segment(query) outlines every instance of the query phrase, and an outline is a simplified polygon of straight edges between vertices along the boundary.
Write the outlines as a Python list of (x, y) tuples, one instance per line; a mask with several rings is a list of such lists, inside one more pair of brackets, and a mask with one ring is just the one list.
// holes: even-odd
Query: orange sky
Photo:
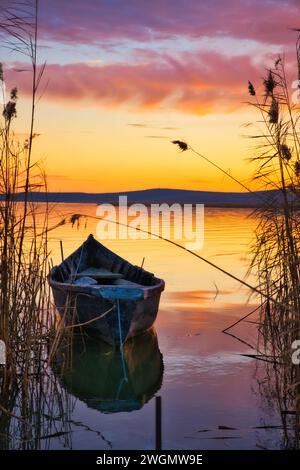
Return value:
[[(242, 179), (249, 178), (252, 170), (251, 166), (245, 160), (249, 154), (250, 141), (242, 136), (244, 132), (240, 125), (249, 117), (245, 114), (227, 114), (192, 117), (173, 113), (171, 120), (167, 114), (147, 113), (138, 116), (140, 122), (145, 123), (145, 127), (129, 125), (135, 123), (137, 117), (130, 113), (117, 111), (103, 111), (89, 108), (77, 110), (66, 108), (60, 109), (59, 105), (42, 104), (38, 113), (37, 132), (41, 134), (35, 141), (35, 156), (42, 157), (47, 171), (50, 190), (69, 191), (103, 192), (160, 187), (211, 190), (228, 190), (239, 191), (240, 187), (191, 152), (181, 153), (170, 141), (178, 138), (188, 141), (192, 146)], [(166, 130), (162, 127), (177, 127), (173, 130)]]
[[(47, 67), (41, 88), (44, 92), (38, 106), (35, 131), (41, 135), (35, 142), (35, 158), (43, 161), (48, 175), (49, 189), (55, 191), (107, 192), (159, 187), (223, 191), (239, 191), (241, 187), (189, 152), (182, 154), (169, 142), (174, 139), (186, 140), (191, 146), (246, 183), (251, 177), (253, 167), (245, 160), (255, 153), (242, 125), (258, 118), (245, 103), (249, 98), (247, 91), (248, 78), (257, 85), (268, 65), (284, 50), (290, 62), (296, 36), (287, 27), (294, 26), (298, 11), (297, 1), (289, 0), (284, 5), (271, 0), (200, 2), (193, 0), (187, 4), (181, 0), (154, 2), (150, 10), (148, 1), (134, 1), (129, 5), (91, 0), (75, 0), (71, 11), (65, 2), (40, 0), (39, 31), (40, 38), (39, 63), (47, 59)], [(18, 86), (20, 94), (16, 129), (22, 137), (28, 130), (30, 73), (17, 71), (24, 68), (24, 57), (0, 48), (7, 89)], [(266, 18), (272, 2), (272, 23)]]

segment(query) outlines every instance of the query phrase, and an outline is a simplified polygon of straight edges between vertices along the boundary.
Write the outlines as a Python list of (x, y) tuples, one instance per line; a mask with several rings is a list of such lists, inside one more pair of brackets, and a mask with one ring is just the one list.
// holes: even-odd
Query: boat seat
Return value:
[(83, 277), (90, 277), (97, 280), (106, 279), (118, 280), (123, 278), (123, 275), (120, 273), (114, 273), (104, 268), (97, 268), (91, 267), (77, 273), (75, 276), (76, 279)]
[(82, 286), (97, 285), (97, 280), (91, 277), (86, 276), (82, 276), (82, 277), (77, 278), (74, 283), (75, 285)]
[(114, 285), (116, 285), (126, 287), (130, 287), (141, 288), (141, 285), (125, 279), (119, 279), (115, 281)]

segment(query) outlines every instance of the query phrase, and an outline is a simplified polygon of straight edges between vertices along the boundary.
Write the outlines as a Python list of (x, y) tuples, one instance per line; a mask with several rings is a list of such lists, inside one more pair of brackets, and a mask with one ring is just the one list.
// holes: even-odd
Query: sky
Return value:
[[(36, 121), (35, 158), (42, 161), (48, 176), (49, 189), (55, 191), (109, 192), (159, 187), (221, 191), (239, 191), (240, 187), (190, 152), (181, 153), (170, 142), (175, 139), (185, 140), (194, 148), (244, 182), (248, 182), (254, 170), (249, 161), (254, 151), (246, 123), (257, 121), (258, 117), (248, 103), (247, 83), (249, 79), (258, 87), (266, 69), (283, 53), (292, 71), (297, 34), (289, 28), (300, 28), (300, 0), (71, 0), (39, 0), (39, 38), (38, 63), (47, 62), (40, 88), (41, 98), (38, 103)], [(18, 87), (20, 96), (16, 131), (21, 138), (27, 134), (31, 76), (24, 56), (8, 50), (1, 41), (0, 60), (4, 64), (6, 88)], [(6, 7), (9, 0), (0, 0), (0, 6)]]

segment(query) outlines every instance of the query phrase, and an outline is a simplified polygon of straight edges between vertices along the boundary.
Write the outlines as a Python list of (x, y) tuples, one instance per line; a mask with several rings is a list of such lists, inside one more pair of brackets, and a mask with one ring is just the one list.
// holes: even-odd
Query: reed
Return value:
[[(55, 328), (56, 321), (47, 280), (50, 262), (48, 242), (50, 207), (46, 202), (42, 208), (30, 198), (33, 190), (47, 192), (46, 176), (34, 154), (36, 104), (39, 98), (38, 93), (45, 66), (38, 66), (38, 1), (10, 2), (8, 8), (0, 11), (0, 38), (5, 46), (25, 56), (31, 68), (31, 72), (32, 86), (28, 135), (24, 142), (19, 140), (16, 129), (16, 122), (18, 106), (18, 90), (13, 87), (7, 100), (5, 92), (5, 70), (0, 63), (0, 92), (3, 99), (0, 127), (0, 338), (6, 345), (6, 365), (0, 369), (0, 448), (38, 448), (47, 441), (46, 437), (61, 431), (57, 431), (58, 423), (54, 416), (64, 416), (65, 400), (62, 390), (50, 369), (48, 361), (49, 351), (56, 337)], [(14, 195), (20, 192), (24, 194), (24, 202), (18, 202)]]
[[(249, 92), (253, 100), (251, 104), (259, 112), (260, 120), (255, 125), (258, 130), (252, 137), (256, 140), (254, 163), (256, 167), (254, 180), (261, 184), (262, 189), (278, 189), (273, 198), (254, 212), (257, 224), (253, 246), (253, 257), (250, 269), (257, 274), (259, 290), (268, 296), (266, 301), (262, 296), (259, 333), (259, 349), (264, 350), (266, 355), (274, 358), (272, 368), (272, 384), (280, 414), (286, 420), (282, 403), (288, 403), (288, 407), (293, 409), (295, 418), (294, 429), (298, 436), (299, 426), (300, 378), (300, 367), (292, 363), (292, 342), (300, 337), (300, 242), (299, 205), (300, 185), (299, 172), (300, 164), (299, 117), (297, 105), (292, 103), (284, 59), (279, 57), (263, 79), (262, 92), (258, 92), (250, 81)], [(297, 59), (297, 67), (300, 67), (299, 53)], [(293, 445), (299, 445), (298, 437)]]
[[(13, 375), (17, 373), (16, 365), (21, 363), (25, 374), (30, 372), (30, 358), (36, 352), (36, 340), (45, 334), (50, 318), (46, 318), (50, 305), (50, 299), (46, 282), (46, 275), (49, 259), (47, 233), (49, 211), (46, 204), (44, 215), (41, 214), (37, 205), (31, 201), (30, 192), (41, 189), (47, 191), (46, 179), (38, 163), (33, 160), (33, 141), (36, 136), (34, 129), (36, 96), (41, 75), (37, 75), (37, 23), (38, 3), (22, 4), (21, 12), (11, 7), (1, 15), (0, 30), (4, 31), (7, 41), (12, 41), (11, 47), (17, 48), (29, 58), (32, 68), (32, 88), (31, 111), (28, 136), (24, 142), (18, 142), (15, 130), (15, 121), (17, 114), (18, 92), (16, 88), (11, 91), (9, 101), (5, 95), (5, 71), (1, 65), (0, 87), (3, 93), (2, 121), (0, 125), (0, 280), (0, 335), (6, 345), (7, 357), (7, 365), (6, 372)], [(24, 192), (24, 203), (18, 203), (15, 198), (17, 192)]]
[[(251, 182), (263, 189), (274, 189), (274, 196), (267, 199), (263, 198), (260, 206), (252, 215), (257, 222), (252, 250), (253, 257), (249, 270), (258, 279), (255, 288), (242, 280), (242, 284), (248, 285), (251, 293), (261, 297), (260, 318), (258, 322), (258, 343), (254, 348), (260, 353), (252, 356), (264, 361), (267, 373), (264, 383), (265, 395), (271, 397), (272, 404), (276, 406), (281, 416), (284, 433), (284, 447), (299, 448), (300, 412), (300, 366), (292, 363), (292, 345), (295, 340), (300, 339), (300, 246), (300, 166), (299, 105), (292, 103), (291, 94), (295, 91), (289, 86), (284, 59), (279, 57), (272, 68), (268, 70), (262, 82), (262, 91), (255, 88), (252, 82), (248, 81), (248, 91), (252, 99), (251, 104), (259, 114), (259, 121), (255, 123), (255, 133), (251, 136), (255, 143), (255, 156), (251, 159), (255, 166), (255, 171)], [(247, 191), (251, 193), (253, 184), (246, 184), (241, 181), (183, 141), (175, 140), (173, 144), (177, 145), (182, 152), (189, 150), (195, 155), (203, 159)], [(245, 318), (257, 312), (256, 308), (246, 316), (224, 330), (224, 332), (252, 347), (228, 331)], [(296, 46), (298, 79), (300, 71), (300, 36)], [(233, 278), (232, 273), (222, 272)], [(220, 270), (219, 265), (214, 267)]]

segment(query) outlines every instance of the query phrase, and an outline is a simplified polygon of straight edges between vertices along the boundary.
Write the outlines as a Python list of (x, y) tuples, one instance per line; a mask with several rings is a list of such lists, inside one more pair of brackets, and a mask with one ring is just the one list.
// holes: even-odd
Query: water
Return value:
[[(281, 429), (257, 427), (280, 425), (279, 417), (268, 403), (267, 396), (262, 395), (259, 383), (264, 377), (264, 368), (258, 366), (256, 361), (242, 355), (253, 351), (245, 344), (223, 333), (221, 331), (255, 308), (255, 298), (249, 299), (249, 292), (234, 281), (189, 254), (161, 240), (136, 240), (106, 242), (107, 246), (138, 266), (145, 257), (144, 267), (166, 281), (166, 289), (162, 296), (158, 318), (155, 325), (156, 331), (130, 342), (124, 349), (130, 383), (122, 383), (121, 356), (104, 345), (90, 342), (83, 348), (80, 341), (74, 347), (72, 369), (66, 372), (61, 381), (62, 390), (68, 401), (68, 436), (54, 436), (47, 440), (47, 447), (54, 449), (155, 449), (155, 396), (160, 395), (162, 400), (162, 448), (167, 449), (237, 449), (280, 448), (282, 440)], [(205, 209), (205, 242), (200, 254), (241, 278), (245, 278), (255, 223), (249, 216), (250, 211), (243, 209), (213, 209)], [(63, 240), (65, 256), (71, 252), (91, 233), (95, 234), (97, 220), (90, 219), (85, 228), (83, 220), (79, 229), (65, 225), (50, 233), (53, 263), (59, 262), (60, 255), (59, 240)], [(55, 207), (56, 214), (80, 212), (94, 216), (96, 209), (95, 205), (62, 204)], [(248, 343), (255, 344), (257, 334), (253, 324), (243, 322), (232, 331)]]

